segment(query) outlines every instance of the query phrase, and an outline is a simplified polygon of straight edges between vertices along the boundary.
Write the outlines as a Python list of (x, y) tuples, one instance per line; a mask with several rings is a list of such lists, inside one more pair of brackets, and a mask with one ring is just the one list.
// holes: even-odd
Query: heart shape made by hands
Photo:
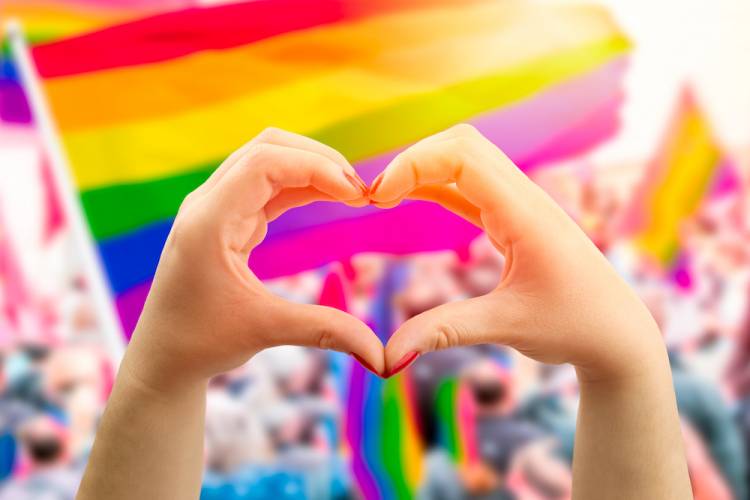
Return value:
[[(201, 368), (205, 377), (232, 369), (262, 349), (285, 344), (319, 347), (350, 353), (378, 375), (390, 376), (405, 368), (421, 354), (439, 349), (476, 344), (505, 344), (541, 362), (585, 364), (590, 372), (627, 371), (613, 346), (632, 350), (632, 339), (613, 333), (605, 345), (580, 332), (601, 332), (609, 329), (607, 318), (623, 316), (623, 303), (637, 321), (650, 322), (649, 314), (573, 220), (494, 145), (471, 126), (460, 125), (427, 138), (402, 151), (368, 187), (341, 153), (310, 138), (274, 129), (267, 130), (231, 155), (181, 206), (161, 258), (140, 322), (171, 325), (158, 345), (180, 345), (181, 356), (172, 349), (162, 362), (173, 374)], [(288, 210), (318, 201), (340, 202), (353, 207), (372, 205), (384, 209), (393, 208), (408, 198), (437, 203), (485, 231), (494, 249), (505, 256), (499, 285), (484, 295), (436, 306), (409, 319), (397, 328), (385, 346), (370, 328), (354, 316), (330, 307), (289, 302), (268, 291), (247, 265), (252, 251), (265, 237), (269, 223)]]

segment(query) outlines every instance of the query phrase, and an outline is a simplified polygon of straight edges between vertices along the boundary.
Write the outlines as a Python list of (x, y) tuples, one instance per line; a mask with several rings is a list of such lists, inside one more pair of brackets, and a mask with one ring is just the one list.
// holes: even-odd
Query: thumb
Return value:
[(401, 325), (391, 337), (385, 348), (385, 376), (389, 377), (403, 370), (420, 355), (428, 352), (462, 346), (491, 343), (510, 344), (517, 330), (513, 325), (518, 323), (518, 310), (509, 299), (507, 292), (495, 291), (486, 295), (462, 301), (444, 304), (415, 316)]
[(358, 360), (362, 365), (380, 376), (384, 371), (384, 365), (383, 346), (380, 340), (372, 330), (364, 323), (352, 315), (334, 308), (325, 306), (305, 304), (290, 304), (287, 316), (288, 320), (286, 332), (278, 337), (278, 344), (289, 344), (333, 350), (350, 354)]

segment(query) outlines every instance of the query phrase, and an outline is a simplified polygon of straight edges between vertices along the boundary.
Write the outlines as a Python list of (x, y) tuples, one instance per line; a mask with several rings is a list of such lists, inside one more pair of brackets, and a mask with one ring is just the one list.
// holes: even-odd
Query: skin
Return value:
[[(573, 496), (577, 499), (692, 498), (666, 351), (652, 316), (573, 221), (493, 145), (470, 126), (458, 126), (417, 143), (396, 157), (368, 190), (341, 154), (312, 140), (277, 130), (268, 130), (229, 157), (210, 178), (184, 201), (166, 244), (150, 294), (122, 364), (78, 495), (78, 499), (197, 498), (200, 490), (206, 385), (209, 377), (238, 366), (266, 347), (283, 344), (314, 346), (357, 354), (378, 373), (391, 374), (415, 356), (432, 350), (482, 343), (505, 344), (536, 360), (548, 363), (571, 363), (576, 367), (581, 393), (573, 473)], [(263, 240), (268, 223), (289, 208), (320, 200), (333, 200), (359, 207), (369, 202), (387, 209), (408, 198), (435, 201), (483, 228), (507, 261), (499, 287), (487, 295), (431, 309), (404, 322), (384, 348), (364, 323), (342, 312), (324, 307), (288, 303), (268, 292), (246, 266), (250, 250)]]

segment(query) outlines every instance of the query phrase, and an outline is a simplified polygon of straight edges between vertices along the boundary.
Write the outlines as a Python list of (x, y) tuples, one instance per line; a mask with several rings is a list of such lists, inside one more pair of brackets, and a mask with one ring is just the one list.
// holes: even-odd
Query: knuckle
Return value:
[(260, 142), (252, 145), (247, 151), (246, 158), (251, 162), (259, 161), (267, 158), (273, 149), (272, 145), (265, 143)]
[(256, 142), (272, 142), (285, 132), (277, 127), (270, 126), (262, 130), (255, 138)]
[(253, 172), (257, 175), (273, 176), (274, 172), (274, 167), (273, 156), (276, 151), (274, 145), (267, 143), (259, 143), (251, 146), (243, 159), (238, 166), (239, 167)]
[(329, 146), (325, 146), (328, 150), (334, 159), (335, 158), (338, 163), (344, 164), (348, 164), (349, 162), (345, 156), (340, 152), (333, 148)]
[(461, 334), (454, 324), (446, 323), (442, 323), (436, 326), (433, 350), (439, 350), (452, 348), (460, 345), (461, 338)]
[(336, 344), (335, 341), (335, 337), (333, 333), (330, 329), (326, 328), (318, 332), (317, 340), (316, 344), (318, 348), (326, 350), (334, 349)]
[(209, 247), (216, 231), (216, 226), (215, 222), (209, 215), (210, 210), (207, 206), (205, 199), (195, 198), (193, 202), (188, 202), (190, 194), (183, 203), (175, 218), (170, 231), (167, 242), (169, 248), (179, 248), (183, 253), (186, 249), (199, 248), (205, 249)]
[(475, 126), (467, 123), (460, 123), (450, 128), (451, 132), (458, 136), (469, 137), (476, 137), (481, 135)]
[(197, 189), (187, 194), (181, 203), (178, 211), (178, 215), (183, 212), (187, 210), (188, 208), (194, 204), (197, 199), (198, 195), (196, 194)]
[(454, 137), (453, 142), (456, 148), (460, 151), (467, 151), (471, 150), (476, 147), (477, 143), (476, 139), (472, 137), (468, 136), (459, 136), (455, 138)]

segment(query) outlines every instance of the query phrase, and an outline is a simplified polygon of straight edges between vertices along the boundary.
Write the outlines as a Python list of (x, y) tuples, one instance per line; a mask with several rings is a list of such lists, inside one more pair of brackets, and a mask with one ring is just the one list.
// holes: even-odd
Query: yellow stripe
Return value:
[[(283, 87), (178, 116), (98, 130), (65, 134), (63, 138), (72, 162), (78, 186), (84, 189), (121, 182), (143, 180), (168, 176), (222, 157), (268, 126), (272, 125), (307, 134), (347, 119), (391, 105), (407, 98), (443, 88), (452, 83), (509, 70), (528, 59), (520, 55), (516, 45), (500, 35), (493, 35), (494, 41), (485, 38), (475, 48), (484, 47), (481, 57), (468, 57), (472, 52), (451, 52), (449, 43), (440, 51), (442, 65), (425, 63), (424, 52), (399, 57), (393, 70), (348, 68), (290, 84)], [(555, 81), (543, 82), (536, 78), (524, 83), (530, 91)], [(561, 49), (559, 42), (554, 48)], [(553, 75), (545, 78), (560, 78)]]
[(246, 46), (228, 50), (203, 52), (161, 63), (121, 68), (47, 80), (46, 89), (60, 127), (68, 131), (161, 117), (239, 98), (293, 81), (318, 77), (322, 74), (349, 68), (375, 73), (383, 72), (396, 78), (440, 84), (451, 80), (451, 69), (460, 74), (471, 74), (470, 65), (497, 65), (492, 56), (508, 58), (508, 64), (553, 50), (616, 34), (617, 29), (603, 9), (564, 6), (548, 7), (510, 2), (492, 2), (459, 8), (444, 8), (387, 15), (290, 33)]
[(669, 145), (667, 173), (660, 189), (654, 196), (650, 211), (652, 215), (648, 226), (638, 241), (639, 246), (649, 254), (664, 262), (671, 260), (677, 247), (680, 222), (696, 210), (707, 188), (712, 175), (720, 159), (721, 152), (713, 140), (708, 125), (696, 108), (688, 111), (674, 141)]
[(51, 4), (12, 4), (2, 7), (2, 17), (14, 17), (21, 20), (27, 32), (55, 33), (59, 36), (66, 34), (70, 35), (92, 30), (99, 27), (133, 18), (146, 13), (144, 9), (134, 10), (85, 8)]

